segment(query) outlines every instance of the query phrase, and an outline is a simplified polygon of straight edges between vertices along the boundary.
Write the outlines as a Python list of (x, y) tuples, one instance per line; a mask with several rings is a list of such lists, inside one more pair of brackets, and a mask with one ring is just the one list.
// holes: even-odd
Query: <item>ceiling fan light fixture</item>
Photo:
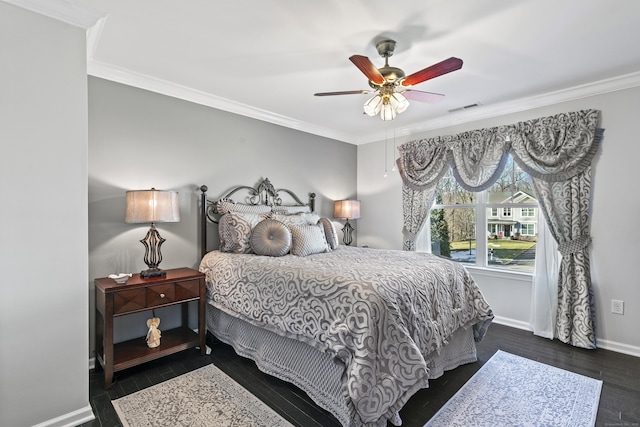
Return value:
[(409, 103), (406, 97), (400, 93), (396, 92), (390, 97), (390, 101), (396, 110), (398, 114), (402, 113), (403, 112), (408, 108), (409, 104)]
[(380, 94), (377, 94), (372, 97), (364, 104), (363, 109), (366, 114), (370, 116), (374, 116), (378, 114), (381, 110), (383, 105), (383, 100)]
[(397, 112), (396, 114), (396, 110), (390, 102), (387, 103), (384, 103), (384, 104), (380, 112), (380, 118), (384, 121), (392, 120), (396, 118)]

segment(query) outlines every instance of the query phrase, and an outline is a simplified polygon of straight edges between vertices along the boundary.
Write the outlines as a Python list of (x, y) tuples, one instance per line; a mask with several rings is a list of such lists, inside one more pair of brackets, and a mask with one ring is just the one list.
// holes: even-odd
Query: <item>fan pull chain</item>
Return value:
[(385, 127), (385, 156), (384, 165), (385, 165), (384, 169), (384, 173), (383, 177), (386, 178), (387, 178), (388, 174), (387, 172), (388, 152), (388, 127), (389, 126)]
[(396, 164), (394, 158), (395, 160), (396, 154), (396, 130), (394, 126), (393, 143), (393, 153), (392, 160), (393, 164), (392, 171), (395, 172), (396, 170)]

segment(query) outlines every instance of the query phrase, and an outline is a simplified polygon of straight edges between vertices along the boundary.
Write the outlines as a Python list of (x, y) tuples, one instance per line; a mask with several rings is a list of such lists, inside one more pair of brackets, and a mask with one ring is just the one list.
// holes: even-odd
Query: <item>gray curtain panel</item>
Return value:
[(534, 186), (541, 210), (562, 255), (558, 283), (558, 309), (554, 334), (562, 341), (582, 348), (596, 348), (589, 257), (589, 208), (591, 200), (591, 164), (602, 138), (603, 130), (597, 127), (599, 110), (585, 110), (559, 114), (504, 126), (465, 132), (455, 135), (410, 141), (398, 147), (400, 156), (396, 161), (403, 181), (403, 216), (404, 250), (415, 250), (416, 235), (426, 222), (435, 197), (437, 183), (450, 167), (458, 183), (468, 191), (484, 191), (497, 181), (503, 170), (509, 152), (519, 166), (533, 177)]

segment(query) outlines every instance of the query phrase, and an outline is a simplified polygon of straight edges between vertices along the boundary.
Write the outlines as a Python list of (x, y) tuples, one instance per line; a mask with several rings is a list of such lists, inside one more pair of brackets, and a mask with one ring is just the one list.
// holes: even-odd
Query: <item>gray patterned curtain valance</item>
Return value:
[(549, 181), (563, 181), (582, 172), (589, 166), (598, 149), (598, 143), (602, 136), (602, 129), (597, 128), (598, 110), (584, 110), (577, 112), (571, 112), (498, 127), (471, 131), (453, 135), (410, 141), (398, 147), (400, 156), (396, 162), (404, 185), (415, 190), (422, 190), (433, 185), (446, 173), (446, 168), (450, 167), (461, 186), (469, 191), (482, 191), (490, 187), (500, 175), (504, 167), (507, 152), (511, 154), (520, 167), (534, 177)]
[(564, 181), (583, 172), (590, 166), (598, 148), (602, 135), (602, 129), (597, 128), (598, 110), (586, 110), (584, 111), (567, 113), (518, 123), (508, 129), (512, 141), (511, 154), (520, 167), (534, 177), (547, 181)]
[(400, 146), (397, 162), (403, 185), (404, 250), (415, 250), (416, 235), (426, 222), (435, 197), (437, 183), (450, 167), (459, 184), (466, 190), (476, 192), (488, 189), (501, 175), (509, 152), (520, 167), (532, 176), (537, 197), (546, 222), (563, 255), (558, 282), (558, 309), (555, 334), (561, 340), (584, 348), (595, 348), (589, 257), (589, 209), (591, 189), (591, 165), (604, 131), (598, 128), (599, 110), (584, 110), (576, 112), (569, 112), (503, 126), (466, 132), (454, 135), (411, 141)]
[(439, 181), (446, 172), (447, 162), (447, 154), (450, 148), (452, 137), (437, 137), (432, 139), (410, 141), (398, 147), (400, 157), (396, 162), (398, 166), (404, 185), (414, 190), (423, 190)]

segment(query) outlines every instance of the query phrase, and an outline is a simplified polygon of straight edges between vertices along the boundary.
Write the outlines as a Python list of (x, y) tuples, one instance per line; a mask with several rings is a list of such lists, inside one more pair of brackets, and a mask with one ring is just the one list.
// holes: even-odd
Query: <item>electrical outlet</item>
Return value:
[(611, 300), (611, 312), (615, 314), (618, 314), (623, 315), (624, 313), (624, 301), (620, 300)]

